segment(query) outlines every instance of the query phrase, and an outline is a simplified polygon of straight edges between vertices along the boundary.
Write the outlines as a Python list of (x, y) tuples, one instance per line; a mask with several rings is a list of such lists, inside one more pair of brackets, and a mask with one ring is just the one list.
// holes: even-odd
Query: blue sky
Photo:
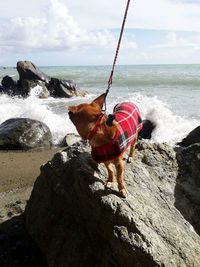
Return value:
[[(99, 65), (112, 64), (122, 19), (127, 0), (89, 0), (85, 1), (81, 0), (36, 0), (32, 1), (22, 0), (7, 0), (1, 2), (0, 9), (1, 16), (0, 21), (0, 66), (15, 66), (18, 60), (30, 60), (37, 65)], [(200, 64), (200, 0), (132, 0), (130, 6), (122, 45), (117, 63), (120, 64)]]

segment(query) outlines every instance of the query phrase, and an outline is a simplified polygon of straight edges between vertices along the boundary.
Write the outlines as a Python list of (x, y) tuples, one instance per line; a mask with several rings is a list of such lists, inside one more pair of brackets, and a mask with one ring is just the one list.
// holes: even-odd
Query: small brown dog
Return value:
[(112, 164), (114, 164), (116, 168), (119, 193), (122, 197), (126, 197), (128, 194), (124, 180), (124, 167), (123, 154), (130, 145), (130, 150), (128, 160), (130, 161), (134, 154), (135, 146), (138, 136), (138, 134), (142, 128), (142, 122), (139, 110), (133, 103), (122, 103), (115, 106), (113, 114), (106, 116), (102, 111), (102, 110), (106, 95), (103, 94), (89, 104), (84, 103), (76, 106), (72, 106), (68, 107), (70, 120), (72, 121), (81, 137), (85, 140), (88, 140), (92, 148), (92, 158), (98, 163), (104, 162), (108, 172), (108, 179), (105, 186), (107, 188), (111, 188), (115, 179), (115, 176)]

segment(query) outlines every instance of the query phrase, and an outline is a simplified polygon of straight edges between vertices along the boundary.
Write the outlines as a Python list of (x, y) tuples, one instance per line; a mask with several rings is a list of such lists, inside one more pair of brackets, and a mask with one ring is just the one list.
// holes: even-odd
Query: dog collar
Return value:
[(88, 134), (87, 137), (88, 140), (91, 140), (96, 133), (98, 128), (100, 125), (101, 121), (104, 116), (104, 114), (102, 113), (97, 120), (94, 127), (93, 128)]

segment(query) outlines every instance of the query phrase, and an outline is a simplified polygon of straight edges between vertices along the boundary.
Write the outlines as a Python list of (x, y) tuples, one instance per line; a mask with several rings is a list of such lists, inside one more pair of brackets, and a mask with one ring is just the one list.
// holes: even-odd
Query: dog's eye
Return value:
[(70, 110), (68, 113), (69, 116), (72, 116), (73, 114), (72, 110), (71, 112)]

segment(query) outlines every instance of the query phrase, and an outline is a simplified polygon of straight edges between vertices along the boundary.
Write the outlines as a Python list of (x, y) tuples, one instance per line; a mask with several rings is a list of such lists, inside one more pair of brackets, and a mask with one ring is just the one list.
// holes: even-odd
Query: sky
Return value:
[[(111, 65), (114, 57), (121, 25), (127, 0), (50, 0), (7, 0), (1, 2), (0, 9), (0, 66), (16, 66), (16, 62), (20, 60), (29, 60), (39, 66), (90, 65)], [(117, 62), (117, 64), (129, 65), (140, 64), (200, 64), (200, 0), (131, 0), (124, 32)]]

